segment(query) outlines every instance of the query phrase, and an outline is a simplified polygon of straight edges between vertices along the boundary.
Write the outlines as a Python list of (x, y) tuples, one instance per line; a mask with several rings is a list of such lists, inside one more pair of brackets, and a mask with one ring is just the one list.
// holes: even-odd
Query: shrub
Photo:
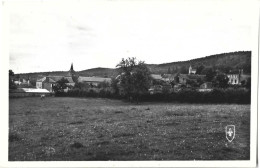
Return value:
[[(243, 88), (229, 88), (227, 89), (214, 89), (213, 91), (209, 92), (199, 92), (195, 90), (188, 89), (177, 92), (167, 93), (167, 92), (152, 94), (147, 93), (140, 95), (139, 100), (139, 101), (146, 102), (169, 102), (192, 103), (229, 103), (246, 104), (250, 104), (250, 98), (251, 94), (250, 90)], [(115, 93), (110, 90), (102, 88), (102, 89), (97, 90), (89, 89), (87, 90), (75, 89), (70, 90), (66, 93), (57, 93), (56, 96), (60, 96), (81, 97), (92, 97), (96, 98), (98, 97), (103, 98), (107, 98), (126, 99), (127, 97), (120, 96), (120, 95)]]
[(168, 94), (158, 94), (149, 95), (144, 95), (139, 99), (142, 101), (155, 101), (160, 102), (160, 101), (188, 103), (230, 103), (245, 104), (249, 104), (250, 102), (250, 91), (245, 89), (235, 89), (231, 88), (229, 89), (215, 89), (211, 92), (199, 92), (195, 90), (183, 90), (179, 92), (175, 92)]

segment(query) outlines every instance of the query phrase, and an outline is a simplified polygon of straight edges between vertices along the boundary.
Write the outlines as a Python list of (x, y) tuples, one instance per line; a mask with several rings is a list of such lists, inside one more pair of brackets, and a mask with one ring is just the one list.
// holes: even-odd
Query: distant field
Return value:
[[(9, 161), (38, 160), (74, 160), (72, 161), (89, 160), (195, 160), (246, 160), (250, 159), (250, 105), (210, 105), (188, 104), (146, 103), (138, 105), (123, 102), (119, 100), (101, 99), (62, 98), (48, 97), (44, 100), (37, 98), (24, 98), (10, 99), (9, 124)], [(236, 126), (236, 137), (230, 144), (226, 139), (225, 130), (225, 126), (232, 124)]]

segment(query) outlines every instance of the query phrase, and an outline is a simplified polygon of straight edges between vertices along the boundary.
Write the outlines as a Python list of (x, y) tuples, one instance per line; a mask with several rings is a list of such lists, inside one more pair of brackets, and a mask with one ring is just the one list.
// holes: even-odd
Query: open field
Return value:
[[(48, 97), (44, 100), (34, 96), (34, 98), (24, 98), (10, 99), (9, 122), (9, 161), (20, 160), (71, 160), (75, 161), (84, 160), (184, 160), (245, 160), (250, 159), (250, 105), (214, 105), (159, 103), (144, 103), (140, 105), (132, 104), (118, 100), (102, 99), (61, 98), (53, 97)], [(225, 133), (225, 126), (232, 124), (236, 126), (236, 138), (230, 143), (227, 141)]]

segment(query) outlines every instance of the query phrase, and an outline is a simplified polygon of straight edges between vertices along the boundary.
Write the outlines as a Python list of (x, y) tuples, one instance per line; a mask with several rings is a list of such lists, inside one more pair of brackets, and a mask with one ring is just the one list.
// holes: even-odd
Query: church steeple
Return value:
[(73, 63), (71, 63), (71, 66), (70, 71), (74, 71), (73, 68)]
[(71, 65), (70, 69), (67, 74), (67, 76), (74, 76), (75, 74), (75, 72), (73, 68), (73, 63), (71, 63)]
[(190, 64), (189, 70), (189, 74), (196, 74), (196, 69), (193, 69), (191, 65)]
[(189, 70), (189, 74), (193, 73), (192, 72), (192, 68), (190, 64)]

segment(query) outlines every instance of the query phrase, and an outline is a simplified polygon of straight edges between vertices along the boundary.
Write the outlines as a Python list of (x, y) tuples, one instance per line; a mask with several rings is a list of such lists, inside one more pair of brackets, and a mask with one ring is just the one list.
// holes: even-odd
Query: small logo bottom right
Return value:
[(232, 142), (232, 141), (235, 137), (235, 125), (227, 125), (225, 129), (226, 135), (227, 140), (230, 142)]

